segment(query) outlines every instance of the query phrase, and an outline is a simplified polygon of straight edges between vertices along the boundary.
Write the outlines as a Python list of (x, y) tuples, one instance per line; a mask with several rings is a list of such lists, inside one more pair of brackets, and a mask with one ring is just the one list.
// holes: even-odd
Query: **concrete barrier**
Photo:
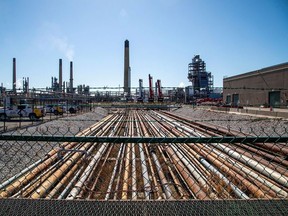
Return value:
[(284, 109), (280, 111), (278, 109), (276, 112), (274, 108), (271, 112), (270, 109), (264, 110), (262, 108), (256, 109), (258, 108), (250, 108), (252, 109), (247, 108), (239, 109), (235, 108), (223, 107), (211, 107), (211, 110), (213, 110), (225, 112), (233, 112), (238, 113), (255, 115), (271, 117), (286, 118), (288, 119), (288, 110)]

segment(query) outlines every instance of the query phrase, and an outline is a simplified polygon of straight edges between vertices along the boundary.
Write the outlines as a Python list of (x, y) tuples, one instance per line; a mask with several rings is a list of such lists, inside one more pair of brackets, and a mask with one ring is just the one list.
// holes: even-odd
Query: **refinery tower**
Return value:
[(198, 98), (199, 97), (209, 97), (210, 94), (213, 90), (213, 77), (211, 73), (206, 71), (206, 64), (200, 57), (200, 55), (195, 55), (191, 63), (188, 64), (188, 78), (189, 80), (192, 84), (193, 93), (192, 93), (194, 97)]

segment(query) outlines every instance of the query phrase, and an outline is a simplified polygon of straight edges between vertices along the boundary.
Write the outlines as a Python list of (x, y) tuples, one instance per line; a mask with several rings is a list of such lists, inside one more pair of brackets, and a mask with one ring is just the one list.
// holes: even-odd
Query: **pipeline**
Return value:
[[(288, 184), (287, 159), (285, 155), (288, 148), (285, 144), (278, 143), (274, 145), (270, 143), (258, 144), (226, 143), (165, 143), (161, 144), (141, 143), (122, 143), (118, 144), (112, 143), (86, 143), (66, 142), (61, 144), (59, 148), (52, 149), (46, 156), (30, 165), (17, 174), (0, 184), (0, 197), (19, 197), (59, 199), (136, 200), (143, 199), (147, 200), (160, 199), (221, 199), (288, 198)], [(220, 128), (216, 129), (210, 125), (186, 120), (168, 112), (136, 110), (114, 111), (89, 128), (77, 134), (77, 136), (99, 136), (108, 137), (112, 136), (141, 137), (185, 137), (236, 136), (236, 131)]]

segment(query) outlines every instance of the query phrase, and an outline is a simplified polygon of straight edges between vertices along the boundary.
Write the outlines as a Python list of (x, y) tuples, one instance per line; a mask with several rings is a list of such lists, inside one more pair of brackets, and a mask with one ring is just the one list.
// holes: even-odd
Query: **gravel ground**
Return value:
[(173, 113), (177, 114), (190, 120), (201, 122), (209, 123), (215, 125), (215, 127), (220, 126), (227, 128), (229, 128), (246, 133), (257, 136), (288, 136), (288, 120), (286, 119), (272, 118), (246, 115), (242, 114), (229, 113), (214, 111), (207, 109), (201, 109), (197, 108), (193, 109), (190, 107), (185, 107), (185, 106), (181, 108), (173, 111)]
[(31, 135), (29, 134), (38, 135), (64, 135), (68, 136), (71, 135), (75, 135), (79, 132), (86, 128), (87, 128), (107, 115), (108, 112), (105, 109), (101, 108), (97, 108), (92, 112), (86, 113), (81, 115), (77, 115), (68, 117), (60, 118), (60, 119), (47, 122), (40, 125), (27, 128), (14, 131), (5, 134), (24, 135)]
[[(57, 148), (62, 143), (42, 142), (31, 142), (9, 141), (0, 141), (0, 183), (6, 179), (18, 173), (26, 167), (36, 161), (40, 159), (53, 148)], [(101, 119), (107, 115), (108, 111), (102, 108), (97, 108), (92, 112), (86, 113), (81, 115), (77, 115), (47, 122), (40, 125), (18, 130), (7, 133), (5, 134), (22, 135), (59, 135), (72, 136), (94, 124)]]

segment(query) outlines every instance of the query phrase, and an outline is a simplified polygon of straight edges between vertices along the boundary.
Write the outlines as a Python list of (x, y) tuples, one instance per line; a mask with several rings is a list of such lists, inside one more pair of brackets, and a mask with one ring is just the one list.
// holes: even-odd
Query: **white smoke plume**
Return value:
[(74, 45), (69, 42), (65, 34), (62, 30), (61, 27), (54, 23), (49, 22), (45, 22), (39, 27), (38, 32), (38, 37), (36, 42), (40, 49), (46, 50), (53, 49), (59, 52), (64, 56), (70, 61), (73, 61), (74, 55)]
[(16, 82), (16, 89), (21, 89), (22, 87), (22, 81), (24, 80), (20, 79), (17, 79)]
[(69, 61), (73, 61), (74, 55), (74, 46), (68, 43), (68, 42), (67, 38), (63, 37), (57, 37), (53, 35), (51, 35), (50, 39), (53, 47), (65, 55), (65, 56)]
[(185, 83), (184, 82), (180, 82), (179, 86), (177, 87), (182, 88), (186, 87), (185, 86)]

